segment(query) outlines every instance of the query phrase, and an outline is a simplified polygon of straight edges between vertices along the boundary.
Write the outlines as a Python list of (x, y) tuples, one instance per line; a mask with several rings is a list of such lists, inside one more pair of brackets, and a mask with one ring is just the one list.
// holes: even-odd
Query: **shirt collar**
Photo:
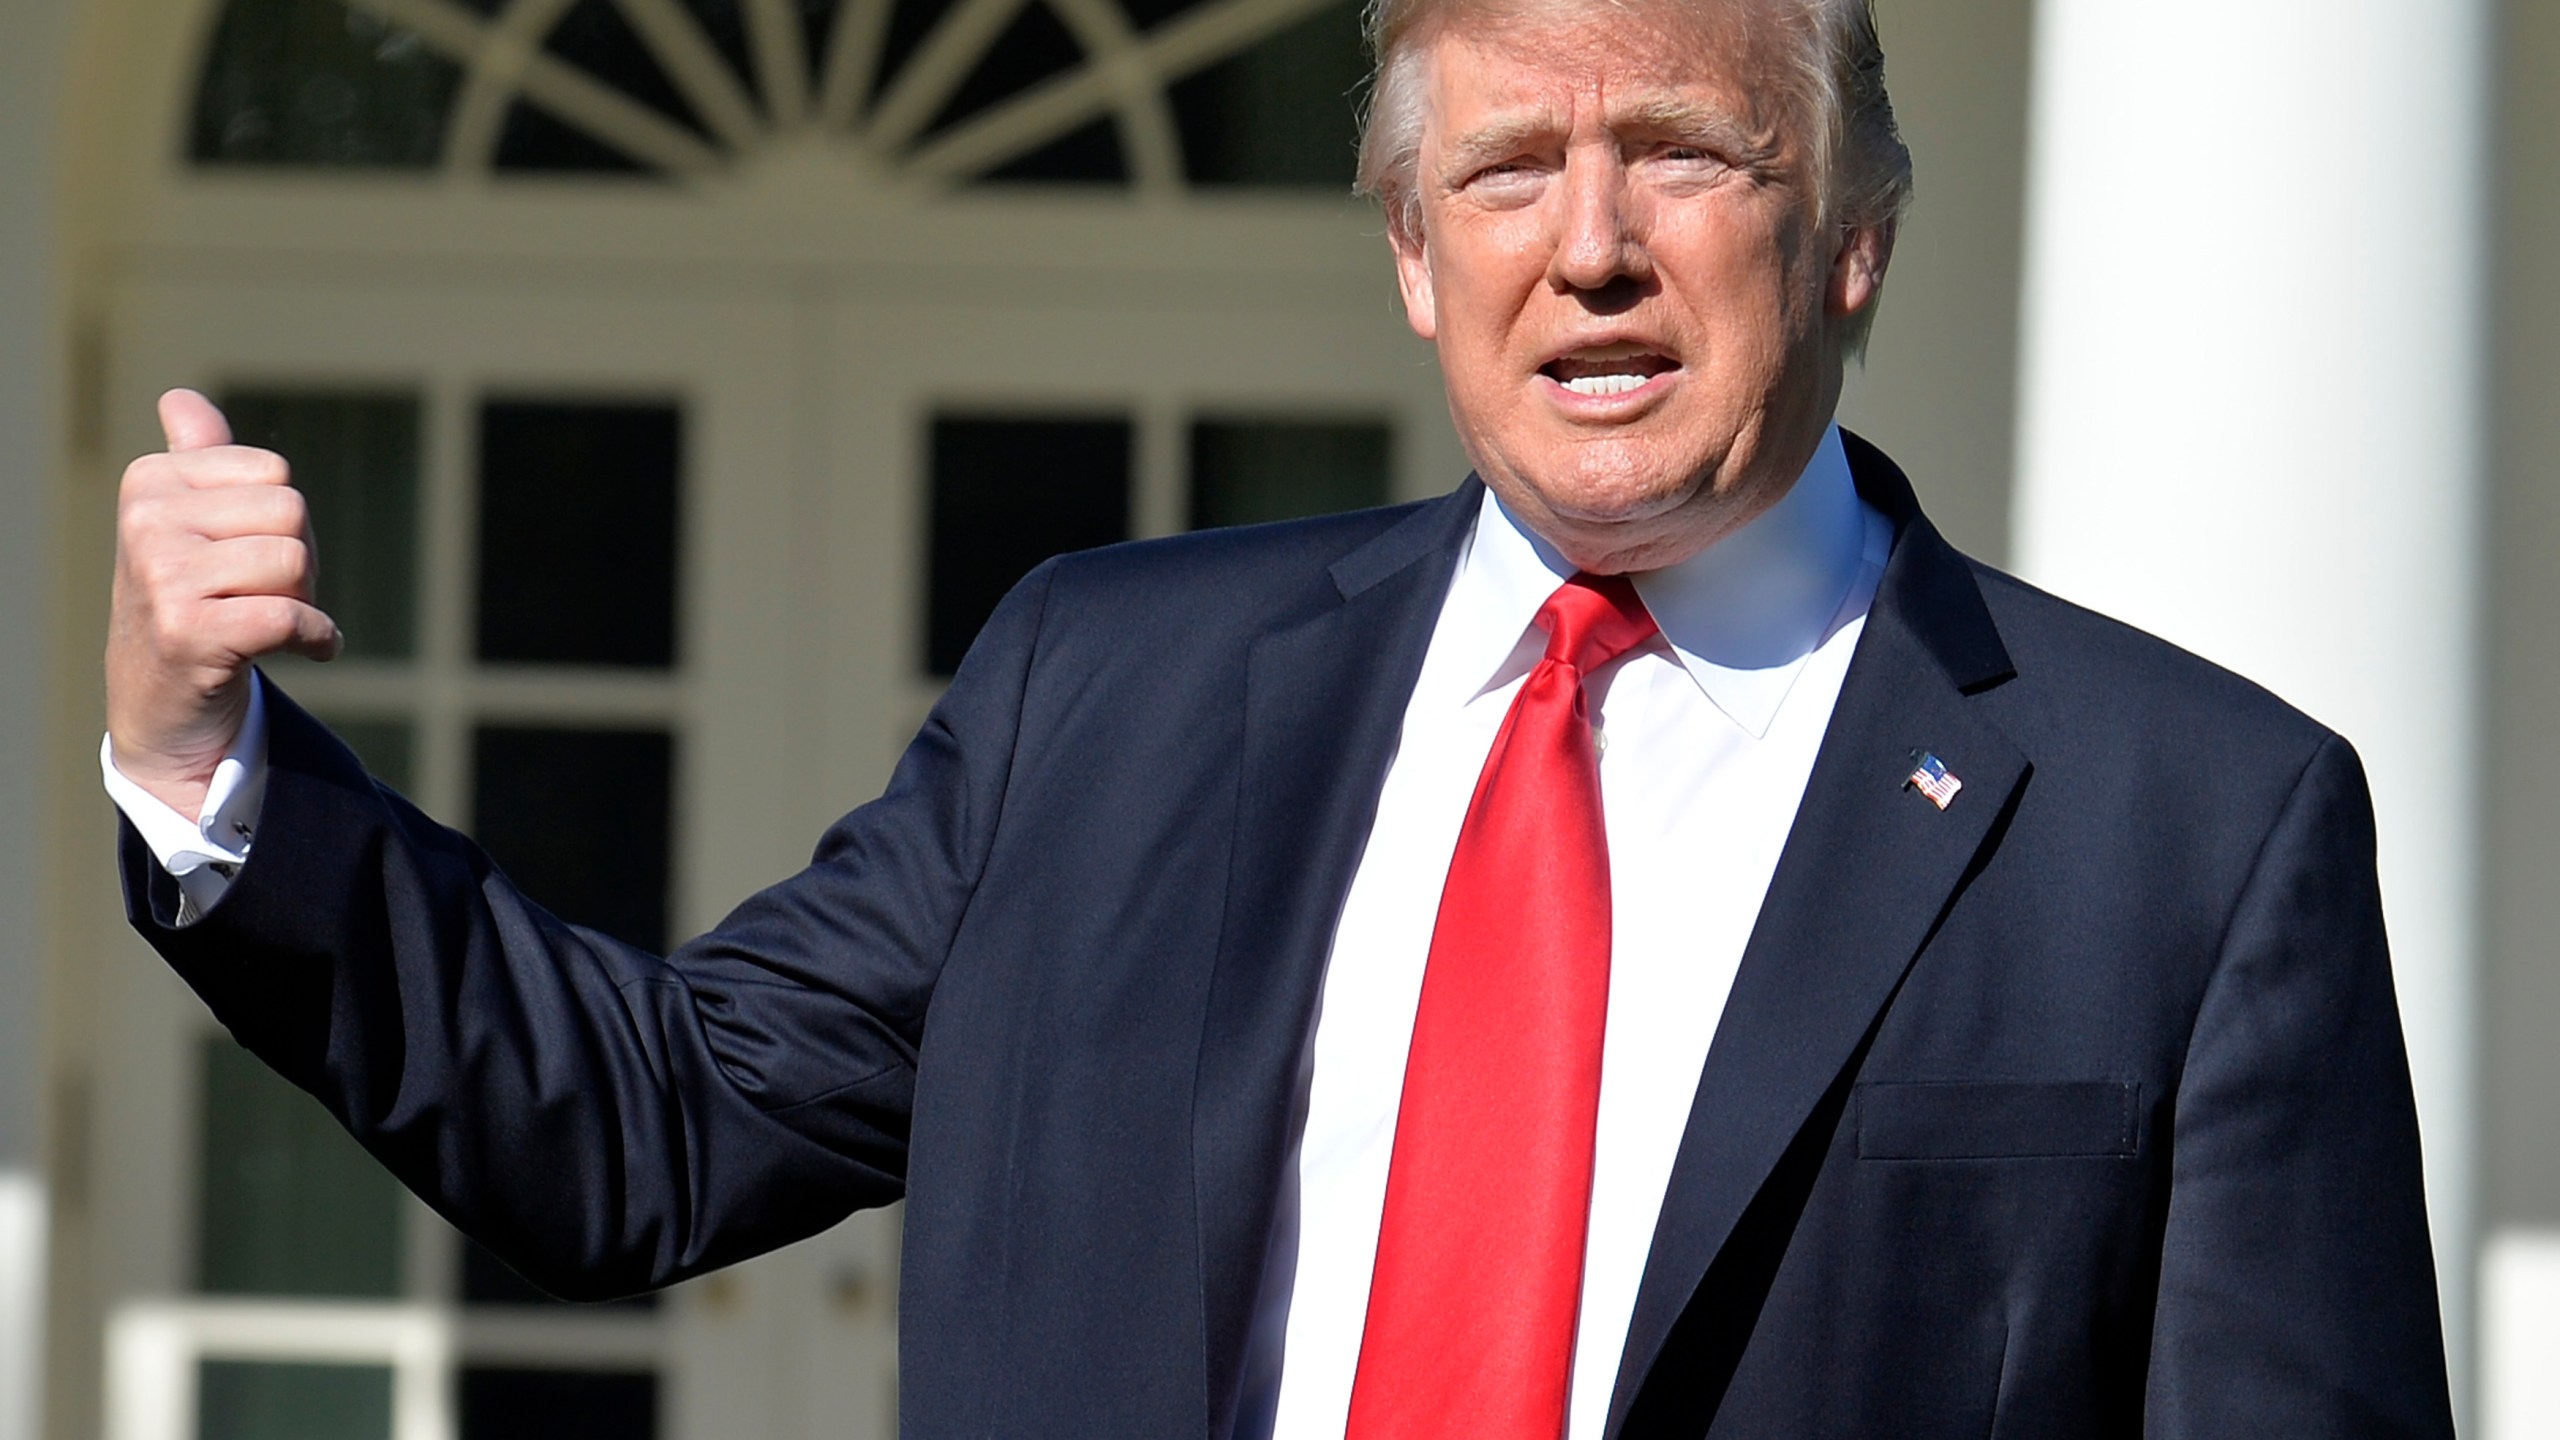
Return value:
[[(1863, 615), (1890, 542), (1890, 527), (1858, 497), (1837, 427), (1827, 431), (1809, 465), (1784, 497), (1747, 525), (1681, 564), (1632, 577), (1672, 654), (1716, 708), (1754, 736), (1764, 735), (1807, 658), (1840, 627)], [(1488, 490), (1468, 549), (1454, 578), (1449, 611), (1458, 624), (1451, 676), (1473, 697), (1498, 688), (1535, 666), (1545, 639), (1532, 625), (1538, 609), (1573, 569), (1552, 546), (1522, 525)]]

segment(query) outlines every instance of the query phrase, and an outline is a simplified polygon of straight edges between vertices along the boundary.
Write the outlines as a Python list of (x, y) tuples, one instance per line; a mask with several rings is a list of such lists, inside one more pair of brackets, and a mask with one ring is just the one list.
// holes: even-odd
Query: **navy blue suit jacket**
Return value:
[[(173, 888), (127, 834), (132, 918), (242, 1041), (315, 1096), (434, 1206), (551, 1289), (591, 1297), (655, 1286), (814, 1233), (858, 1206), (908, 1199), (901, 1303), (903, 1428), (910, 1437), (1222, 1437), (1228, 1430), (1327, 947), (1459, 544), (1479, 506), (1474, 482), (1420, 506), (1090, 551), (1043, 565), (1003, 603), (881, 796), (829, 830), (810, 865), (663, 960), (558, 921), (516, 891), (477, 849), (374, 784), (326, 731), (278, 696), (263, 833), (229, 895), (196, 925), (172, 929)], [(1852, 443), (1861, 490), (1898, 524), (1895, 548), (1707, 1061), (1651, 1251), (1612, 1403), (1613, 1436), (2444, 1436), (2450, 1431), (2416, 1134), (2378, 904), (2365, 783), (2346, 744), (2241, 679), (1962, 558), (1932, 530), (1889, 461)], [(1964, 782), (1944, 812), (1901, 785), (1923, 750)]]

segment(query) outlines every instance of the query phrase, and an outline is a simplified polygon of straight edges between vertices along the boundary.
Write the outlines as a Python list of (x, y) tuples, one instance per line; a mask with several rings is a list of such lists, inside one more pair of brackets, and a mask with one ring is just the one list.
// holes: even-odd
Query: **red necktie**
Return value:
[(1563, 1434), (1587, 1225), (1611, 943), (1611, 900), (1597, 761), (1583, 680), (1657, 631), (1626, 579), (1578, 575), (1558, 589), (1536, 616), (1550, 643), (1505, 716), (1468, 808), (1441, 900), (1410, 1048), (1346, 1440), (1556, 1440)]

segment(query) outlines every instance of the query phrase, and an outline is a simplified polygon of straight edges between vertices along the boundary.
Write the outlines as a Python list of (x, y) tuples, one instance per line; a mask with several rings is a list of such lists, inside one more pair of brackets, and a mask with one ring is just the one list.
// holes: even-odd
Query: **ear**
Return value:
[(1835, 251), (1826, 288), (1826, 308), (1834, 318), (1845, 318), (1859, 313), (1876, 303), (1895, 241), (1895, 227), (1888, 223), (1850, 227), (1843, 232), (1839, 248)]
[(1390, 220), (1388, 237), (1395, 256), (1398, 282), (1409, 326), (1422, 339), (1435, 342), (1437, 334), (1436, 297), (1429, 258), (1417, 216), (1411, 224)]

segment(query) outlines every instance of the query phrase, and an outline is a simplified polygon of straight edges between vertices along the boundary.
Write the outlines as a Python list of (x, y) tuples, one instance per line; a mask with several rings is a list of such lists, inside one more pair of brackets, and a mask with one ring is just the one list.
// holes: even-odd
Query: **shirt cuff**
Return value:
[(115, 764), (111, 737), (101, 737), (100, 762), (105, 790), (160, 863), (177, 882), (187, 903), (181, 907), (181, 923), (201, 915), (220, 899), (247, 858), (262, 812), (268, 774), (263, 678), (251, 672), (248, 704), (239, 733), (210, 780), (200, 815), (191, 820), (126, 777)]

